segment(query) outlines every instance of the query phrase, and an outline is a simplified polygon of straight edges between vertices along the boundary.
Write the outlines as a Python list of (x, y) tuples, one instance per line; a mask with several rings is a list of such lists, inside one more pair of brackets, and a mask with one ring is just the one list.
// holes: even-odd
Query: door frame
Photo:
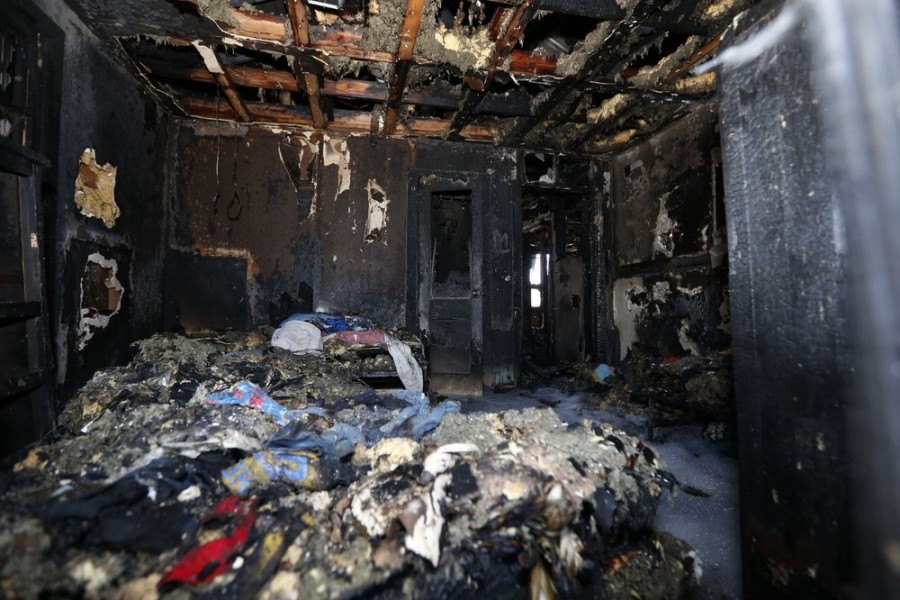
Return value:
[(472, 225), (471, 238), (471, 262), (472, 312), (471, 316), (472, 342), (471, 352), (472, 360), (471, 385), (453, 391), (480, 394), (483, 380), (484, 363), (483, 354), (485, 281), (483, 275), (485, 256), (485, 234), (484, 227), (486, 202), (490, 184), (490, 179), (487, 173), (450, 171), (430, 169), (414, 169), (410, 171), (409, 188), (409, 207), (407, 245), (407, 328), (417, 333), (427, 344), (430, 321), (431, 247), (432, 243), (431, 226), (431, 200), (434, 193), (470, 192)]

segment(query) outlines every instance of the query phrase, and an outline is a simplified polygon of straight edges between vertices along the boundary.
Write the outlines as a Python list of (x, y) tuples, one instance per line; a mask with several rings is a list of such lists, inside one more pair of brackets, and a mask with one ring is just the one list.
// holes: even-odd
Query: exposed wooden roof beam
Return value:
[(408, 0), (407, 7), (401, 30), (395, 66), (392, 75), (385, 109), (384, 124), (382, 130), (382, 135), (392, 135), (397, 125), (398, 112), (410, 67), (412, 63), (413, 52), (419, 32), (424, 4), (424, 0)]
[[(245, 40), (251, 43), (260, 41), (278, 44), (284, 47), (287, 43), (286, 30), (287, 23), (284, 18), (259, 12), (249, 13), (237, 8), (228, 7), (229, 21), (213, 20), (221, 31), (239, 42)], [(346, 35), (309, 41), (309, 48), (324, 52), (330, 55), (339, 56), (361, 60), (390, 63), (395, 60), (390, 52), (367, 51), (355, 44), (350, 42)], [(199, 0), (181, 0), (199, 7)]]
[[(247, 67), (228, 67), (228, 73), (235, 86), (292, 92), (301, 91), (298, 83), (292, 75), (284, 71)], [(324, 96), (384, 102), (387, 96), (387, 86), (380, 82), (349, 79), (333, 80), (325, 79), (323, 91)], [(503, 116), (524, 116), (528, 114), (530, 97), (525, 91), (502, 94), (487, 94), (479, 107), (479, 113)], [(403, 97), (401, 103), (447, 109), (452, 109), (458, 106), (463, 95), (455, 93), (439, 95), (422, 91), (408, 90)], [(214, 77), (203, 68), (173, 68), (155, 64), (149, 73), (159, 78), (206, 83), (215, 83)]]
[[(286, 42), (285, 29), (286, 24), (283, 18), (263, 13), (249, 13), (236, 8), (230, 8), (229, 14), (237, 26), (216, 20), (216, 24), (224, 33), (250, 48), (272, 49), (271, 44), (285, 46)], [(310, 41), (307, 47), (310, 51), (317, 51), (324, 54), (371, 62), (393, 63), (396, 59), (393, 53), (380, 51), (367, 51), (359, 45), (363, 38), (363, 27), (349, 26), (339, 30), (324, 28), (319, 29), (322, 35)], [(511, 54), (511, 65), (510, 72), (515, 75), (550, 75), (556, 72), (556, 60), (534, 56), (527, 52), (515, 50)], [(412, 56), (411, 60), (417, 64), (429, 64), (429, 61), (420, 57)], [(200, 0), (181, 0), (197, 6)]]
[(578, 74), (566, 77), (561, 82), (551, 93), (534, 107), (532, 116), (523, 120), (514, 127), (508, 133), (504, 142), (517, 145), (524, 136), (545, 119), (575, 90), (587, 80), (607, 77), (609, 71), (621, 62), (622, 58), (628, 54), (630, 48), (626, 42), (629, 36), (648, 19), (651, 15), (665, 4), (666, 0), (640, 0), (628, 16), (617, 24), (601, 44), (596, 47), (587, 58), (584, 66)]
[[(670, 85), (679, 79), (695, 65), (717, 49), (721, 41), (721, 35), (703, 45), (686, 60), (666, 74), (662, 79), (664, 85)], [(603, 135), (611, 131), (614, 125), (615, 119), (603, 119), (591, 125), (572, 142), (573, 146), (581, 146), (590, 140), (598, 136)], [(640, 100), (640, 96), (630, 95), (627, 101), (628, 106), (623, 106), (622, 112), (633, 113), (636, 109)]]
[[(319, 79), (316, 75), (304, 72), (298, 60), (291, 60), (291, 67), (297, 80), (298, 86), (305, 88), (306, 93), (315, 126), (320, 129), (326, 128), (326, 117), (323, 110)], [(310, 42), (308, 17), (307, 10), (304, 0), (284, 0), (286, 6), (294, 42), (298, 46), (308, 46)]]
[(251, 116), (243, 100), (222, 65), (215, 48), (210, 48), (195, 41), (194, 45), (203, 60), (207, 70), (213, 77), (216, 83), (225, 95), (229, 104), (236, 114), (239, 120), (246, 123), (252, 120)]
[[(310, 116), (296, 109), (273, 104), (257, 103), (250, 103), (249, 107), (257, 123), (268, 123), (308, 128), (312, 128), (314, 124)], [(178, 97), (179, 105), (193, 118), (236, 120), (236, 114), (231, 107), (217, 107), (216, 101), (189, 96)], [(363, 113), (335, 111), (335, 119), (329, 123), (329, 131), (344, 133), (367, 133), (371, 126), (371, 114)], [(446, 129), (449, 120), (437, 119), (412, 118), (402, 124), (398, 124), (397, 133), (406, 136), (440, 136)], [(470, 141), (487, 142), (493, 141), (491, 128), (469, 125), (460, 133), (463, 138)]]
[(525, 29), (539, 6), (541, 0), (523, 0), (513, 13), (505, 31), (497, 40), (486, 67), (483, 77), (466, 77), (468, 87), (458, 110), (453, 117), (449, 129), (449, 134), (455, 135), (474, 118), (476, 109), (486, 94), (488, 89), (493, 82), (497, 71), (506, 60), (521, 39)]

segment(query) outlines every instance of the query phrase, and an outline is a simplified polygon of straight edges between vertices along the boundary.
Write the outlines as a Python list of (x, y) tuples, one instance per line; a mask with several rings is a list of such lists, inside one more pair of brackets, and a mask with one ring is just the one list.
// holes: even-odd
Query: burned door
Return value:
[(419, 227), (418, 304), (418, 325), (427, 342), (429, 362), (429, 388), (447, 393), (480, 393), (482, 381), (482, 264), (483, 260), (482, 195), (482, 177), (460, 178), (457, 174), (453, 180), (433, 176), (424, 178), (427, 183), (415, 188)]
[(0, 457), (10, 454), (50, 433), (54, 419), (47, 300), (44, 277), (42, 250), (44, 244), (42, 178), (50, 164), (38, 150), (45, 150), (48, 133), (46, 103), (52, 94), (45, 64), (59, 39), (51, 35), (43, 36), (35, 28), (36, 21), (43, 29), (48, 23), (31, 19), (15, 8), (4, 4), (0, 9), (0, 233), (0, 384)]

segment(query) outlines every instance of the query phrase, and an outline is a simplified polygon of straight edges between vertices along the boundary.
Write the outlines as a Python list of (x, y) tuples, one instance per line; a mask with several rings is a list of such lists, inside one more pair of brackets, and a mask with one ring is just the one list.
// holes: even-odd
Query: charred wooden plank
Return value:
[(630, 48), (626, 42), (628, 37), (652, 15), (664, 5), (667, 0), (641, 0), (626, 18), (618, 23), (604, 40), (588, 56), (583, 68), (577, 74), (566, 77), (541, 101), (533, 108), (531, 116), (523, 120), (509, 131), (504, 142), (514, 144), (519, 143), (523, 137), (542, 121), (574, 91), (587, 80), (606, 77), (611, 69), (617, 66), (629, 52)]
[(203, 60), (206, 68), (226, 97), (229, 104), (241, 122), (250, 122), (252, 118), (242, 98), (224, 68), (219, 57), (215, 47), (208, 47), (198, 42), (194, 42), (194, 46)]
[[(284, 71), (249, 67), (228, 67), (229, 74), (235, 86), (293, 92), (302, 91), (293, 75)], [(382, 82), (348, 79), (325, 80), (323, 90), (325, 96), (385, 102), (387, 94), (387, 86)], [(524, 116), (528, 114), (530, 97), (526, 91), (515, 91), (502, 94), (487, 94), (478, 109), (479, 114), (506, 116)], [(451, 110), (457, 107), (463, 95), (453, 93), (444, 95), (432, 94), (425, 91), (410, 90), (404, 94), (401, 103)], [(150, 73), (157, 78), (214, 84), (216, 79), (206, 70), (199, 68), (173, 68), (164, 64), (154, 66)]]
[(449, 134), (454, 136), (475, 117), (476, 110), (486, 94), (488, 89), (493, 82), (499, 68), (505, 61), (521, 39), (525, 29), (543, 0), (524, 0), (521, 4), (516, 8), (503, 35), (498, 38), (488, 62), (483, 77), (471, 77), (466, 78), (468, 85), (458, 111), (454, 115), (449, 128)]
[[(306, 93), (309, 105), (316, 127), (321, 129), (326, 127), (326, 119), (322, 105), (322, 97), (319, 79), (316, 75), (304, 72), (298, 60), (291, 60), (290, 64), (299, 88), (304, 88)], [(310, 42), (308, 17), (307, 10), (304, 0), (285, 0), (286, 7), (291, 28), (294, 44), (298, 46), (308, 46)]]
[[(313, 128), (314, 124), (308, 110), (263, 103), (250, 103), (249, 107), (256, 122), (284, 125), (307, 129)], [(181, 107), (192, 117), (208, 119), (236, 120), (237, 116), (230, 106), (218, 106), (214, 100), (192, 96), (182, 96), (177, 99)], [(338, 133), (369, 133), (373, 116), (368, 113), (341, 111), (335, 111), (335, 117), (329, 124), (329, 130)], [(403, 124), (398, 124), (398, 133), (407, 136), (441, 136), (448, 126), (449, 119), (438, 119), (414, 118)], [(469, 125), (459, 133), (465, 140), (485, 142), (493, 141), (491, 128)]]
[(406, 12), (400, 34), (400, 40), (397, 53), (397, 61), (392, 76), (385, 109), (385, 116), (382, 131), (383, 135), (392, 135), (397, 125), (398, 112), (410, 67), (412, 62), (413, 52), (420, 28), (422, 14), (424, 7), (424, 0), (408, 0)]

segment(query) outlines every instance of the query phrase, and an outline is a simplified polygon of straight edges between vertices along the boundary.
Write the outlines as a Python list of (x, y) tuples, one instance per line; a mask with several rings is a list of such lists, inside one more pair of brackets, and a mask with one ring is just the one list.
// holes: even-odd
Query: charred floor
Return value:
[(898, 48), (896, 3), (792, 0), (23, 0), (0, 5), (0, 243), (0, 598), (207, 598), (888, 598), (900, 593), (900, 528), (892, 482), (900, 475), (896, 398), (900, 250), (890, 229), (896, 215), (900, 71), (873, 59), (872, 47)]

